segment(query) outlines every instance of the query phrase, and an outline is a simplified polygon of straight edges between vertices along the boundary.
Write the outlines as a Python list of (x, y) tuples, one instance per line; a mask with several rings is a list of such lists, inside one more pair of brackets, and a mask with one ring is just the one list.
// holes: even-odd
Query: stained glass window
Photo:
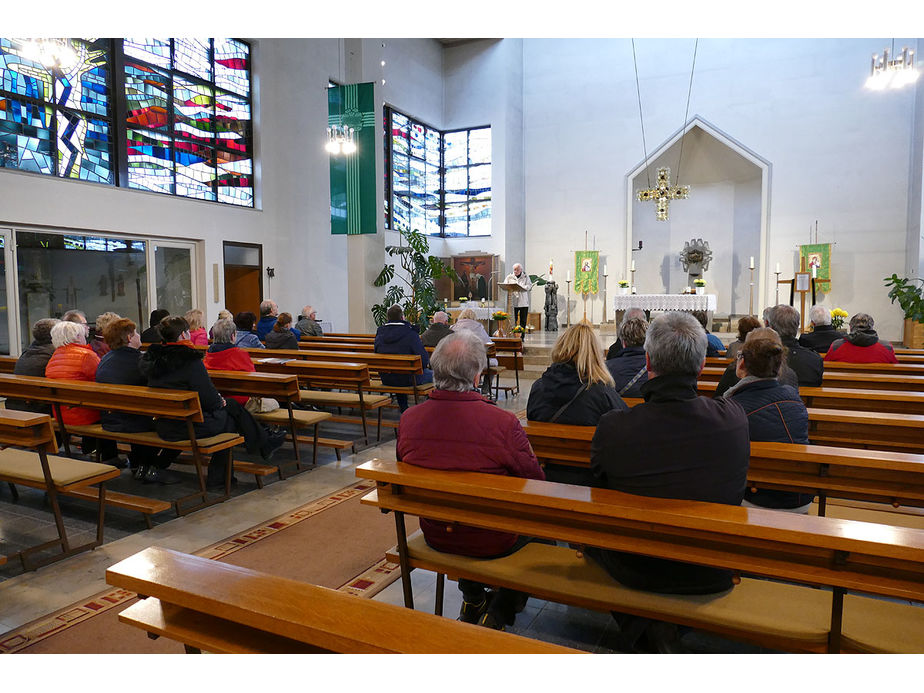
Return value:
[(394, 230), (416, 229), (429, 235), (444, 236), (485, 236), (491, 234), (491, 135), (489, 127), (441, 132), (391, 109), (386, 109), (386, 187), (385, 204), (386, 226)]
[[(49, 45), (70, 47), (74, 58), (50, 60), (34, 51), (37, 45), (24, 39), (0, 38), (0, 168), (9, 168), (245, 206), (253, 206), (252, 124), (250, 50), (247, 44), (231, 38), (204, 38), (48, 39)], [(113, 90), (125, 96), (125, 117), (114, 119)], [(112, 64), (124, 65), (119, 74), (113, 74)]]
[(113, 138), (111, 134), (110, 52), (108, 39), (50, 39), (48, 44), (58, 49), (68, 48), (74, 55), (54, 60), (43, 58), (32, 50), (37, 45), (20, 39), (0, 38), (0, 167), (109, 184), (115, 183)]

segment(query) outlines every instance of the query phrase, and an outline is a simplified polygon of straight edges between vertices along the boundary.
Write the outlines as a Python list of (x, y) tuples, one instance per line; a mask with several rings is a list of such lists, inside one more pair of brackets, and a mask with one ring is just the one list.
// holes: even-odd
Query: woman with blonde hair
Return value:
[(203, 325), (205, 319), (203, 311), (198, 309), (191, 309), (183, 316), (189, 325), (190, 340), (193, 345), (199, 345), (208, 346), (208, 337), (207, 332)]
[[(533, 385), (528, 398), (527, 420), (587, 426), (596, 426), (601, 416), (611, 410), (628, 410), (627, 406), (613, 387), (613, 379), (603, 359), (603, 346), (589, 322), (583, 320), (562, 332), (552, 351), (552, 364)], [(593, 485), (593, 478), (589, 470), (547, 464), (546, 475), (548, 480), (584, 485)]]
[(107, 327), (115, 321), (121, 319), (121, 316), (111, 311), (107, 311), (98, 316), (94, 324), (94, 329), (95, 335), (89, 343), (93, 351), (101, 358), (109, 352), (110, 348), (104, 338), (104, 333)]

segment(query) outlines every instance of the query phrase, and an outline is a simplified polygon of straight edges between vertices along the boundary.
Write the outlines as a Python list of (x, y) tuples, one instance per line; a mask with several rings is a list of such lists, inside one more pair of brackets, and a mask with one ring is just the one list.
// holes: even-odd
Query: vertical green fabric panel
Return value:
[[(819, 262), (816, 279), (821, 280), (830, 280), (831, 244), (808, 244), (800, 246), (800, 266), (803, 266), (801, 260), (804, 259), (804, 271), (811, 272), (810, 259), (817, 256)], [(830, 291), (831, 285), (828, 284), (827, 290)]]
[(329, 125), (345, 125), (353, 128), (357, 151), (351, 155), (330, 155), (331, 221), (331, 234), (375, 234), (377, 220), (375, 158), (375, 126), (378, 121), (375, 112), (373, 83), (361, 83), (328, 88)]
[(579, 294), (598, 293), (598, 269), (599, 251), (575, 251), (575, 291)]

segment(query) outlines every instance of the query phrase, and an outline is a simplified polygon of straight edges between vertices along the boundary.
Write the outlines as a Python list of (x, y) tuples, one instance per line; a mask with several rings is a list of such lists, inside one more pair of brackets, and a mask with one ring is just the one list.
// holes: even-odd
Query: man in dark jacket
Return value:
[(619, 340), (624, 348), (614, 357), (607, 360), (606, 365), (614, 380), (614, 387), (621, 397), (636, 398), (642, 397), (641, 388), (647, 381), (648, 377), (646, 363), (644, 344), (648, 323), (644, 318), (633, 318), (622, 323), (619, 329)]
[[(203, 362), (204, 353), (179, 342), (189, 340), (187, 320), (179, 316), (170, 316), (161, 321), (159, 328), (164, 340), (164, 344), (152, 344), (140, 359), (139, 368), (148, 380), (148, 386), (171, 389), (197, 391), (204, 421), (193, 425), (196, 437), (207, 437), (226, 432), (237, 432), (244, 436), (247, 452), (253, 454), (259, 453), (266, 461), (285, 441), (285, 432), (269, 432), (254, 420), (252, 415), (236, 401), (224, 399), (212, 384)], [(215, 487), (225, 485), (225, 472), (230, 473), (230, 449), (214, 454), (208, 468), (207, 486)], [(185, 440), (188, 436), (185, 422), (160, 418), (155, 425), (156, 432), (166, 440)]]
[[(44, 318), (35, 322), (32, 327), (33, 342), (18, 358), (13, 370), (13, 374), (40, 377), (45, 377), (45, 367), (55, 350), (50, 334), (52, 327), (60, 321), (55, 318)], [(12, 399), (7, 399), (5, 406), (8, 409), (40, 413), (52, 415), (52, 408), (51, 404), (45, 404)]]
[[(632, 319), (643, 319), (647, 321), (648, 317), (643, 309), (635, 308), (629, 308), (623, 315), (620, 325), (619, 331), (621, 333), (622, 325)], [(621, 339), (617, 338), (609, 348), (606, 355), (606, 360), (612, 359), (618, 356), (624, 348)]]
[[(401, 417), (396, 453), (403, 462), (433, 469), (480, 472), (536, 479), (545, 478), (522, 427), (513, 413), (500, 409), (482, 397), (478, 391), (481, 374), (487, 364), (484, 345), (474, 333), (465, 330), (451, 334), (439, 343), (433, 354), (434, 378), (436, 385), (428, 400), (406, 411)], [(438, 551), (482, 558), (494, 558), (511, 554), (527, 543), (528, 539), (514, 534), (421, 518), (419, 523), (427, 544)], [(462, 579), (458, 583), (463, 596), (460, 620), (503, 630), (504, 624), (513, 625), (516, 613), (525, 605), (526, 595), (502, 588), (489, 595), (484, 584)]]
[[(404, 318), (403, 309), (398, 305), (393, 305), (386, 312), (387, 322), (378, 328), (374, 340), (374, 349), (376, 353), (391, 354), (415, 354), (420, 356), (424, 374), (414, 376), (418, 385), (433, 382), (433, 375), (429, 367), (429, 354), (425, 349), (417, 332)], [(391, 387), (410, 387), (413, 383), (411, 376), (400, 374), (380, 373), (382, 384)], [(408, 407), (407, 394), (396, 394), (396, 398), (400, 411), (404, 412)]]
[(162, 342), (162, 337), (159, 330), (160, 321), (169, 316), (169, 311), (165, 309), (156, 309), (151, 312), (149, 327), (141, 333), (140, 338), (142, 343), (158, 343)]
[(801, 346), (811, 349), (816, 352), (823, 353), (827, 351), (833, 342), (846, 336), (846, 332), (835, 330), (831, 323), (831, 316), (829, 310), (820, 305), (815, 305), (810, 308), (809, 317), (813, 328), (812, 332), (804, 333), (799, 337), (798, 342)]
[[(591, 444), (591, 467), (603, 487), (637, 495), (739, 505), (744, 495), (750, 450), (746, 414), (736, 402), (697, 396), (696, 378), (704, 365), (707, 341), (705, 331), (690, 313), (672, 312), (657, 316), (648, 328), (645, 344), (649, 380), (641, 389), (646, 401), (627, 411), (614, 411), (602, 416)], [(663, 593), (704, 594), (726, 591), (733, 585), (731, 571), (620, 552), (591, 550), (587, 551), (615, 578), (631, 588)]]
[(892, 344), (879, 338), (877, 332), (873, 329), (874, 321), (871, 315), (863, 313), (856, 313), (849, 322), (850, 332), (843, 338), (832, 343), (824, 358), (825, 361), (838, 361), (852, 363), (898, 363)]
[(445, 337), (452, 333), (452, 331), (448, 323), (449, 317), (447, 313), (443, 311), (438, 311), (434, 313), (432, 322), (428, 328), (421, 336), (421, 342), (426, 347), (434, 347)]

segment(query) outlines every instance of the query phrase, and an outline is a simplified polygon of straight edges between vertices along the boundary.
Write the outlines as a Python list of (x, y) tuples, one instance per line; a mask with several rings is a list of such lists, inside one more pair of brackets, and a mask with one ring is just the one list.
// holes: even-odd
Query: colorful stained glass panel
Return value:
[(225, 147), (239, 153), (249, 152), (251, 144), (251, 107), (248, 101), (232, 94), (216, 92), (215, 97), (215, 105), (214, 128), (218, 146)]
[(183, 38), (175, 38), (174, 43), (174, 65), (175, 69), (208, 81), (212, 81), (211, 48), (211, 39)]
[(158, 133), (129, 129), (127, 135), (127, 148), (129, 187), (173, 194), (174, 190), (173, 146), (169, 138)]
[(171, 68), (170, 38), (125, 38), (123, 42), (123, 49), (126, 56), (135, 57), (157, 66), (165, 68)]
[(444, 133), (444, 165), (447, 167), (466, 165), (468, 160), (467, 151), (467, 131), (464, 131)]
[(425, 127), (417, 123), (410, 123), (410, 152), (411, 156), (423, 159), (425, 158)]
[(176, 174), (176, 194), (181, 196), (205, 200), (214, 200), (216, 196), (213, 185), (216, 178), (215, 159), (215, 153), (213, 148), (196, 142), (176, 141), (175, 146)]
[(250, 83), (249, 72), (250, 64), (249, 47), (244, 43), (230, 39), (214, 38), (215, 85), (219, 88), (228, 90), (246, 96), (250, 94)]
[(113, 184), (112, 158), (110, 130), (108, 122), (95, 119), (89, 119), (75, 112), (57, 110), (57, 130), (58, 172), (61, 177), (72, 178), (107, 184)]
[(211, 142), (213, 134), (214, 121), (213, 117), (215, 102), (212, 88), (201, 84), (190, 82), (178, 76), (174, 78), (174, 113), (175, 117), (174, 132), (178, 136)]
[(44, 101), (50, 100), (52, 91), (52, 77), (46, 68), (39, 63), (24, 56), (19, 41), (14, 39), (2, 38), (0, 42), (0, 89), (15, 94), (29, 97)]
[(126, 122), (131, 125), (152, 129), (165, 129), (168, 125), (168, 115), (167, 111), (170, 79), (167, 75), (139, 63), (126, 61), (125, 70)]
[(444, 176), (445, 186), (445, 198), (447, 203), (465, 202), (467, 198), (467, 190), (468, 186), (467, 179), (467, 170), (464, 166), (460, 168), (447, 169)]
[(104, 117), (110, 115), (109, 72), (108, 46), (103, 39), (92, 43), (71, 39), (70, 44), (78, 58), (74, 65), (59, 73), (55, 83), (55, 103), (59, 106), (77, 110), (81, 110)]
[(254, 184), (252, 159), (248, 156), (241, 156), (231, 153), (219, 151), (217, 153), (218, 158), (217, 165), (217, 187), (218, 201), (243, 206), (253, 206)]
[(51, 129), (53, 120), (53, 112), (51, 108), (0, 97), (0, 165), (52, 176), (55, 172), (53, 133)]

